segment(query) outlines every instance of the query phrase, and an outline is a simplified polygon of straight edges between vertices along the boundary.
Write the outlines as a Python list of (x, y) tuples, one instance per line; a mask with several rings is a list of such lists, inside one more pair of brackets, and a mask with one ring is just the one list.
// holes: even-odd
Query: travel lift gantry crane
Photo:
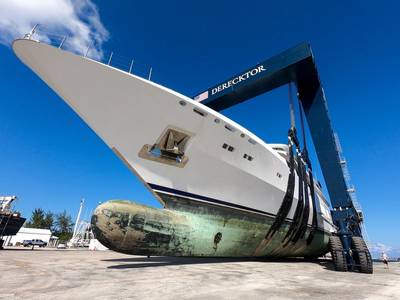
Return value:
[[(228, 108), (284, 85), (294, 83), (297, 88), (301, 120), (304, 111), (314, 145), (326, 184), (332, 206), (331, 214), (334, 224), (337, 228), (337, 232), (330, 237), (329, 245), (336, 271), (358, 270), (363, 273), (372, 273), (373, 271), (371, 255), (362, 235), (361, 226), (363, 219), (362, 212), (356, 209), (350, 194), (350, 188), (346, 182), (336, 138), (332, 128), (325, 96), (318, 74), (310, 44), (302, 43), (260, 63), (210, 88), (193, 98), (211, 108), (218, 111)], [(311, 164), (308, 158), (303, 124), (302, 123), (303, 139), (303, 150), (299, 149), (294, 122), (294, 112), (292, 99), (290, 104), (291, 112), (291, 128), (289, 132), (289, 144), (294, 144), (308, 172), (312, 171)]]

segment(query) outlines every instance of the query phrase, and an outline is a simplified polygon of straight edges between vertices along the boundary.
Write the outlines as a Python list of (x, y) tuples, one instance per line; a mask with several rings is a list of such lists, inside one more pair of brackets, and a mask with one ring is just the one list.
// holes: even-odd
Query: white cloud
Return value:
[(370, 251), (373, 252), (381, 253), (383, 252), (387, 253), (394, 249), (393, 248), (393, 247), (380, 243), (375, 243), (370, 246)]
[(387, 245), (377, 242), (379, 243), (371, 243), (369, 244), (369, 248), (374, 259), (375, 258), (381, 258), (381, 254), (384, 253), (385, 253), (390, 257), (388, 258), (395, 259), (400, 258), (400, 248)]
[[(43, 41), (61, 40), (61, 36), (68, 35), (64, 46), (79, 53), (84, 53), (88, 46), (92, 45), (90, 55), (98, 58), (102, 56), (102, 44), (108, 39), (109, 34), (101, 22), (99, 13), (95, 4), (89, 0), (0, 0), (0, 43), (10, 45), (14, 39), (22, 37), (32, 29), (35, 24), (40, 24), (37, 33), (36, 37)], [(60, 38), (52, 36), (52, 34), (59, 35)]]

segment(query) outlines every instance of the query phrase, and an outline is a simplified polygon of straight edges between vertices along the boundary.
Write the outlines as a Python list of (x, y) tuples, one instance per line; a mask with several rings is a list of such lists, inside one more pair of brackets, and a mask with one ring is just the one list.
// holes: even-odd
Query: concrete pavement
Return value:
[(0, 251), (0, 299), (56, 299), (218, 299), (373, 299), (400, 299), (400, 263), (392, 263), (389, 270), (384, 269), (382, 264), (374, 264), (374, 275), (354, 273), (341, 273), (333, 271), (330, 261), (322, 260), (313, 263), (295, 259), (281, 260), (252, 260), (150, 257), (130, 256), (110, 251), (66, 250), (36, 249), (32, 251), (27, 249), (14, 248)]

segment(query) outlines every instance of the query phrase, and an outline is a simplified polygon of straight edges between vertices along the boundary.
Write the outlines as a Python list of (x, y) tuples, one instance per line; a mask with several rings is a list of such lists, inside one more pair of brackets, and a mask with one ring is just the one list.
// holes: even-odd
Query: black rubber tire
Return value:
[(335, 270), (338, 271), (345, 272), (348, 270), (347, 265), (346, 258), (344, 253), (342, 244), (340, 238), (337, 236), (330, 236), (329, 241), (329, 246), (333, 261)]
[(373, 272), (373, 263), (371, 255), (367, 246), (365, 242), (362, 237), (357, 237), (353, 236), (352, 238), (352, 242), (353, 258), (359, 267), (360, 272), (363, 273), (372, 274)]

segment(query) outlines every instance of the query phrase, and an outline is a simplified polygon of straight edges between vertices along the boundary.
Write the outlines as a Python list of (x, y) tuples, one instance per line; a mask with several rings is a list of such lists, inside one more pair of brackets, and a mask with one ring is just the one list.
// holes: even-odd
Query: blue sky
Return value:
[[(103, 34), (100, 38), (105, 55), (111, 50), (118, 55), (135, 58), (139, 65), (153, 67), (153, 81), (191, 96), (267, 58), (303, 41), (311, 43), (326, 94), (334, 127), (339, 134), (359, 200), (365, 212), (367, 230), (372, 241), (400, 248), (398, 186), (400, 182), (398, 157), (400, 150), (400, 137), (398, 92), (400, 59), (399, 18), (400, 5), (395, 1), (381, 2), (371, 1), (328, 2), (314, 1), (300, 2), (234, 1), (105, 1), (92, 1), (98, 8), (98, 17), (108, 34)], [(115, 198), (128, 199), (151, 205), (158, 205), (142, 184), (67, 105), (33, 73), (15, 57), (5, 39), (0, 39), (0, 112), (1, 161), (0, 194), (16, 194), (19, 198), (16, 207), (27, 217), (36, 206), (57, 212), (65, 209), (73, 215), (77, 213), (80, 198), (86, 198), (86, 216), (101, 201)], [(285, 142), (289, 120), (287, 106), (287, 90), (282, 88), (225, 111), (226, 115), (248, 128), (268, 142)], [(0, 34), (10, 33), (10, 28), (0, 22)], [(27, 24), (35, 19), (25, 15), (21, 19)], [(81, 11), (76, 18), (88, 23)], [(19, 16), (13, 16), (14, 26), (18, 26)], [(91, 26), (92, 31), (100, 30), (98, 26)]]

